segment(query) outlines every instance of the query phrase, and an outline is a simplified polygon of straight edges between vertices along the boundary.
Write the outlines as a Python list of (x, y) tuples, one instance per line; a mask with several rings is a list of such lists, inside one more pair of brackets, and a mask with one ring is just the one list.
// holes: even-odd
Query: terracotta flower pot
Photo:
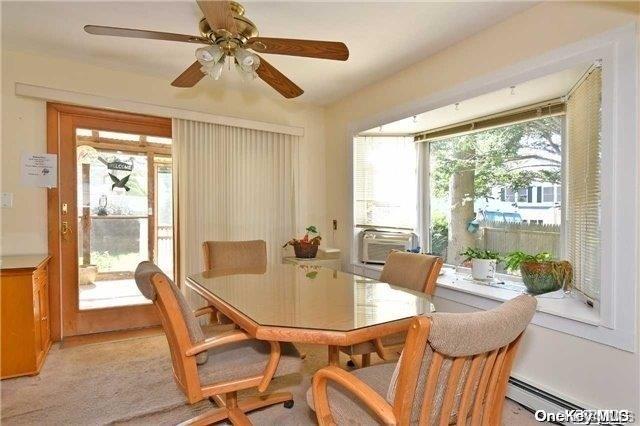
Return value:
[(568, 290), (573, 277), (571, 264), (567, 261), (545, 261), (541, 262), (522, 262), (520, 269), (523, 281), (528, 291), (533, 294), (541, 294), (558, 290), (562, 288)]

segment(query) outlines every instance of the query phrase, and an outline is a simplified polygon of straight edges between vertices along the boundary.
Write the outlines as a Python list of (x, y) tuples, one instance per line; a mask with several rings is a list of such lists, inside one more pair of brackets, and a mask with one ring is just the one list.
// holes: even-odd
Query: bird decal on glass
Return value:
[(116, 188), (123, 188), (127, 191), (130, 191), (130, 189), (127, 185), (129, 179), (131, 175), (130, 174), (120, 179), (110, 172), (109, 175), (113, 183), (112, 188), (113, 191)]

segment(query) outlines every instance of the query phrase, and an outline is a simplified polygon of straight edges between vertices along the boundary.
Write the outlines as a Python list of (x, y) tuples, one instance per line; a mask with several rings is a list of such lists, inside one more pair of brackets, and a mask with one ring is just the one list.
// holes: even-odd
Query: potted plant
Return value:
[(315, 258), (321, 241), (321, 237), (318, 233), (316, 227), (312, 225), (306, 228), (306, 232), (302, 239), (292, 239), (283, 245), (283, 248), (289, 245), (293, 246), (296, 258)]
[(493, 251), (476, 249), (468, 246), (465, 251), (459, 254), (466, 257), (465, 262), (471, 262), (472, 275), (473, 279), (480, 280), (492, 280), (495, 275), (497, 265), (501, 260), (499, 253)]
[(569, 289), (572, 283), (573, 275), (572, 267), (569, 261), (565, 261), (553, 260), (551, 255), (547, 252), (543, 252), (533, 255), (525, 253), (521, 251), (516, 251), (506, 255), (506, 269), (514, 271), (519, 269), (524, 283), (528, 291), (533, 294), (541, 294), (558, 290), (562, 288), (566, 291)]

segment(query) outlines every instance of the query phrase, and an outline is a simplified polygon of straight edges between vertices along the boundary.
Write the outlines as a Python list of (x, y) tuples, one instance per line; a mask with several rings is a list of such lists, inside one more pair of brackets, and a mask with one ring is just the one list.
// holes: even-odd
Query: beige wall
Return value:
[[(346, 228), (352, 209), (349, 190), (351, 179), (348, 162), (350, 141), (347, 134), (351, 125), (379, 116), (392, 109), (409, 105), (473, 79), (562, 46), (638, 20), (638, 3), (617, 4), (547, 2), (531, 8), (438, 53), (387, 79), (374, 84), (329, 106), (326, 113), (327, 133), (327, 220), (336, 219), (342, 226), (335, 236), (334, 245), (348, 253), (351, 230)], [(515, 369), (515, 375), (555, 394), (583, 404), (600, 408), (627, 408), (639, 411), (639, 368), (640, 358), (637, 353), (630, 353), (536, 326), (531, 326)], [(465, 311), (470, 307), (446, 301), (440, 300), (439, 309), (446, 311)]]
[(14, 192), (14, 206), (10, 209), (2, 209), (1, 248), (3, 255), (47, 252), (46, 189), (25, 187), (20, 184), (19, 162), (21, 153), (46, 153), (45, 116), (45, 101), (15, 96), (14, 82), (19, 82), (127, 100), (288, 125), (303, 127), (305, 132), (300, 153), (301, 163), (301, 194), (304, 200), (301, 204), (300, 224), (326, 224), (324, 115), (322, 108), (246, 92), (195, 88), (184, 90), (174, 88), (164, 79), (96, 67), (78, 62), (7, 51), (2, 51), (2, 117), (1, 180), (2, 192)]

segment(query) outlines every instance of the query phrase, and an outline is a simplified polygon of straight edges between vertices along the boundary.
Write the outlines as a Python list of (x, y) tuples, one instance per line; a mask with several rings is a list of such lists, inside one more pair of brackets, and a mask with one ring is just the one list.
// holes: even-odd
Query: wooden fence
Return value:
[(548, 252), (555, 257), (559, 256), (560, 242), (560, 226), (548, 224), (512, 223), (483, 221), (477, 234), (478, 238), (477, 247), (498, 252), (502, 254), (506, 254), (518, 250), (526, 253), (535, 254), (541, 252)]

